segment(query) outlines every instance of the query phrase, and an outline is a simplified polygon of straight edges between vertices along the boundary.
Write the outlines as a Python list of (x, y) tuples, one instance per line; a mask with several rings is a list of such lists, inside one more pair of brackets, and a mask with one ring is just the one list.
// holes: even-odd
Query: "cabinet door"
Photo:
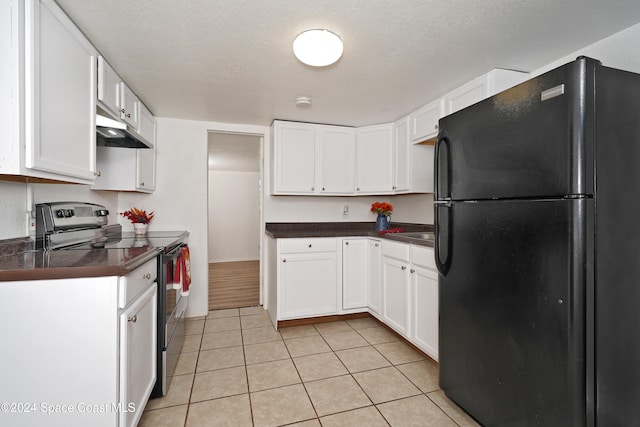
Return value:
[(413, 323), (412, 328), (413, 342), (426, 353), (431, 356), (434, 360), (438, 361), (438, 340), (439, 318), (438, 293), (438, 276), (437, 271), (416, 265), (412, 265), (410, 273), (411, 273), (413, 288)]
[(274, 194), (313, 194), (316, 190), (316, 153), (315, 130), (314, 125), (302, 123), (274, 122), (274, 170), (275, 177)]
[(409, 122), (410, 138), (412, 142), (420, 142), (435, 137), (438, 132), (438, 121), (444, 114), (444, 100), (442, 99), (431, 103), (410, 114), (409, 117)]
[(368, 239), (367, 243), (368, 247), (368, 263), (369, 267), (368, 294), (368, 308), (372, 311), (378, 314), (382, 314), (382, 305), (381, 266), (381, 245), (378, 240)]
[(121, 313), (120, 320), (120, 426), (136, 426), (141, 416), (156, 381), (156, 371), (157, 361), (156, 346), (157, 338), (156, 334), (157, 326), (157, 284), (153, 283), (143, 294)]
[(342, 289), (343, 293), (342, 298), (342, 308), (346, 309), (367, 308), (368, 268), (368, 239), (351, 239), (349, 240), (343, 240), (343, 253), (342, 272), (343, 276)]
[(403, 261), (382, 255), (382, 262), (383, 307), (383, 318), (385, 322), (399, 333), (409, 339), (409, 276), (408, 261)]
[(153, 148), (145, 149), (137, 149), (136, 175), (136, 189), (143, 191), (151, 191), (155, 190), (155, 145)]
[(355, 187), (355, 165), (356, 143), (356, 132), (355, 128), (319, 125), (317, 129), (319, 180), (319, 189), (320, 193), (334, 194), (353, 194)]
[(393, 123), (363, 127), (357, 129), (357, 149), (356, 180), (356, 193), (370, 193), (391, 192), (393, 185)]
[(101, 106), (110, 112), (116, 117), (120, 116), (120, 85), (122, 81), (115, 71), (106, 61), (102, 56), (98, 56), (98, 85), (97, 92), (98, 100), (101, 104)]
[(96, 136), (95, 122), (96, 102), (96, 79), (97, 51), (52, 0), (31, 0), (26, 2), (25, 17), (28, 31), (25, 46), (25, 71), (26, 143), (25, 164), (27, 168), (90, 180), (94, 180)]
[(488, 82), (485, 76), (483, 76), (472, 81), (453, 91), (447, 95), (445, 99), (446, 105), (446, 115), (451, 114), (478, 102), (484, 99), (488, 96)]
[(121, 81), (120, 86), (120, 118), (137, 130), (139, 126), (139, 101), (137, 97), (125, 83)]
[(278, 272), (278, 303), (279, 319), (286, 319), (319, 316), (337, 313), (337, 263), (336, 252), (317, 252), (315, 253), (293, 253), (281, 254)]
[(410, 187), (410, 167), (411, 165), (409, 156), (410, 148), (408, 118), (403, 118), (395, 123), (394, 130), (395, 135), (394, 142), (394, 172), (394, 183), (393, 190), (397, 193), (408, 192)]
[(145, 105), (140, 102), (139, 105), (139, 126), (137, 130), (138, 134), (148, 141), (151, 145), (155, 145), (156, 137), (156, 120), (152, 114)]

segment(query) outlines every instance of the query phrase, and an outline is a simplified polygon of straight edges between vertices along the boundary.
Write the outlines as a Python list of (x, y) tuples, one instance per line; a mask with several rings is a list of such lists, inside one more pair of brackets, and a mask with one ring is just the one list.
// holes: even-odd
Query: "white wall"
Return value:
[(27, 196), (26, 198), (27, 185), (23, 183), (4, 181), (0, 181), (0, 240), (22, 237), (28, 236), (27, 227)]
[[(156, 191), (151, 194), (129, 193), (119, 193), (118, 208), (120, 212), (133, 206), (155, 211), (156, 215), (150, 226), (150, 230), (188, 230), (190, 234), (192, 284), (187, 317), (202, 316), (208, 314), (208, 222), (207, 218), (208, 198), (208, 131), (217, 131), (264, 135), (268, 139), (268, 128), (260, 126), (225, 124), (212, 122), (202, 122), (158, 117), (157, 122), (157, 141), (156, 162), (157, 174)], [(124, 228), (132, 228), (128, 221), (120, 219)]]
[(254, 260), (260, 259), (259, 245), (261, 240), (260, 231), (260, 201), (259, 184), (260, 172), (218, 171), (209, 170), (209, 207), (208, 212), (209, 236), (209, 262), (224, 262)]
[(587, 56), (601, 61), (606, 67), (616, 68), (637, 73), (640, 73), (640, 23), (615, 34), (563, 57), (531, 73), (533, 77), (555, 68), (559, 66), (574, 60), (579, 56)]

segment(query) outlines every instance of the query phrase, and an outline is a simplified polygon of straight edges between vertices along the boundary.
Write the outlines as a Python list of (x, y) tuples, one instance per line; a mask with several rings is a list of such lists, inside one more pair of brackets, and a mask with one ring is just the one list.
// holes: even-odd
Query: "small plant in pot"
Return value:
[(149, 214), (144, 210), (133, 207), (128, 210), (119, 214), (128, 219), (133, 223), (135, 234), (139, 235), (143, 235), (147, 233), (148, 226), (154, 216), (154, 212), (150, 212)]
[(376, 231), (383, 231), (388, 229), (390, 221), (390, 216), (393, 210), (393, 206), (389, 203), (385, 202), (374, 202), (371, 206), (371, 212), (372, 212), (377, 214), (376, 225)]

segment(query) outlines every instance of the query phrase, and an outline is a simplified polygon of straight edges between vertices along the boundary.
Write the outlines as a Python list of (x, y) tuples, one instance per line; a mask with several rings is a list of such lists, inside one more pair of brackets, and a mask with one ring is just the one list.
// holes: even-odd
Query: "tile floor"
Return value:
[(413, 349), (372, 318), (358, 319), (284, 328), (276, 332), (262, 307), (210, 311), (206, 318), (187, 319), (185, 344), (167, 396), (149, 401), (139, 426), (195, 427), (200, 426), (401, 426), (474, 426), (478, 425), (445, 396), (438, 386), (438, 369), (436, 364)]

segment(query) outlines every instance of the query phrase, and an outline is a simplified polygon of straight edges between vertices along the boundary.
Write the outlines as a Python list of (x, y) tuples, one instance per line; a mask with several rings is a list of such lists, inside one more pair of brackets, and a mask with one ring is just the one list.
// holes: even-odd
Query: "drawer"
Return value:
[(156, 257), (137, 268), (125, 276), (119, 278), (118, 302), (119, 308), (123, 308), (138, 295), (148, 288), (152, 284), (155, 282), (157, 273), (157, 257)]
[(410, 257), (410, 245), (406, 243), (395, 242), (388, 240), (382, 240), (382, 255), (385, 256), (394, 258), (408, 262)]
[(333, 238), (297, 238), (279, 239), (278, 241), (280, 253), (301, 253), (324, 252), (336, 252), (337, 239), (332, 237)]
[(412, 245), (411, 249), (412, 251), (412, 264), (427, 268), (434, 270), (437, 270), (435, 263), (435, 256), (434, 249), (430, 247), (421, 246), (417, 245)]

